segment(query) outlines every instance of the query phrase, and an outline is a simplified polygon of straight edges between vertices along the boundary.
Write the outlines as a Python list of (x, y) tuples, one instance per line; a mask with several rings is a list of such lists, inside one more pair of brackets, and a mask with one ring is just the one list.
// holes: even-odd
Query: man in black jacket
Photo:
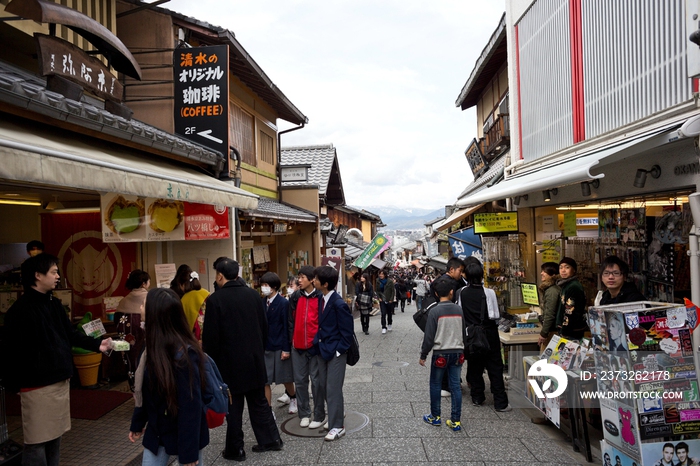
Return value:
[(246, 457), (242, 427), (242, 420), (244, 401), (247, 401), (251, 425), (258, 444), (251, 449), (256, 453), (271, 450), (281, 450), (283, 445), (270, 407), (267, 402), (264, 389), (267, 379), (264, 360), (264, 350), (267, 339), (268, 326), (262, 301), (257, 292), (238, 279), (239, 265), (235, 260), (223, 259), (218, 262), (216, 268), (216, 279), (219, 289), (208, 297), (202, 341), (204, 351), (214, 359), (231, 393), (233, 402), (228, 408), (226, 442), (223, 457), (230, 460), (244, 461)]
[(111, 337), (100, 341), (79, 332), (72, 326), (62, 305), (52, 294), (60, 277), (58, 269), (59, 259), (45, 252), (26, 259), (21, 266), (21, 272), (24, 294), (9, 308), (4, 321), (3, 353), (4, 369), (3, 384), (12, 392), (21, 392), (23, 433), (25, 445), (23, 456), (23, 464), (58, 466), (60, 455), (60, 442), (62, 434), (71, 429), (70, 412), (70, 379), (73, 373), (72, 345), (94, 351), (107, 351), (111, 346)]
[(645, 296), (641, 293), (633, 283), (627, 281), (629, 270), (628, 264), (616, 256), (608, 256), (602, 263), (600, 268), (601, 280), (606, 289), (602, 296), (600, 305), (604, 305), (626, 303), (646, 300)]

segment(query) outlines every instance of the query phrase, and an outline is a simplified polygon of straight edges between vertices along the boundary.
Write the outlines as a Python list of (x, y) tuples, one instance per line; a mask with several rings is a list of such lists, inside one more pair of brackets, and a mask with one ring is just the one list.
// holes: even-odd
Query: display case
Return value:
[(698, 324), (697, 308), (689, 303), (684, 305), (650, 302), (638, 302), (590, 308), (588, 314), (594, 352), (595, 374), (600, 402), (604, 439), (601, 444), (604, 464), (614, 464), (618, 456), (622, 465), (653, 466), (662, 458), (664, 448), (672, 458), (673, 464), (681, 464), (685, 456), (700, 457), (700, 440), (688, 439), (700, 435), (700, 402), (695, 354), (693, 350), (692, 335)]

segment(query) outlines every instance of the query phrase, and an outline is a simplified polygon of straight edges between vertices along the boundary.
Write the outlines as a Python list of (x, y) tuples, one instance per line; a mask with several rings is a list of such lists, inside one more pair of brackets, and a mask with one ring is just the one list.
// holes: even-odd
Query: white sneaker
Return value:
[(388, 331), (392, 331), (392, 325), (388, 325)]
[(450, 397), (451, 395), (451, 393), (450, 392), (445, 390), (441, 390), (441, 396), (444, 397)]
[(292, 398), (290, 401), (289, 408), (289, 414), (296, 414), (298, 411), (297, 400), (296, 398)]
[(324, 420), (318, 421), (311, 421), (308, 427), (310, 429), (316, 429), (320, 427), (325, 424), (325, 418)]
[(325, 430), (328, 430), (329, 429), (329, 425), (327, 421), (323, 426), (324, 431)]
[(387, 333), (387, 329), (385, 328), (382, 329), (382, 334), (386, 334)]
[(285, 392), (283, 395), (278, 398), (277, 397), (277, 401), (283, 404), (289, 404), (291, 400), (291, 399)]
[(310, 418), (306, 417), (305, 417), (300, 420), (300, 427), (305, 428), (309, 427), (310, 423)]
[(331, 441), (336, 440), (345, 435), (345, 429), (343, 428), (332, 428), (325, 437), (326, 442), (327, 441)]

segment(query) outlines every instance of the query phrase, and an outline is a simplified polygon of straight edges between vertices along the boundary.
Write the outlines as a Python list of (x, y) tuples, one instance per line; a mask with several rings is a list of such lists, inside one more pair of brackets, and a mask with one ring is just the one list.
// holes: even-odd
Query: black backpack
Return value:
[(359, 343), (353, 330), (352, 337), (349, 348), (347, 351), (347, 355), (346, 364), (350, 366), (354, 366), (360, 359)]

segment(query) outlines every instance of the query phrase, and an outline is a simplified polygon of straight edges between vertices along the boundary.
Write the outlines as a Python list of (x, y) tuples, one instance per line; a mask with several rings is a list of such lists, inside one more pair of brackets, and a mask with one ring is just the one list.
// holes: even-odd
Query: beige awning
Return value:
[(468, 216), (480, 209), (484, 204), (476, 204), (478, 205), (471, 206), (461, 209), (455, 211), (451, 216), (439, 223), (434, 226), (434, 230), (442, 231), (447, 229)]
[(76, 136), (71, 133), (66, 136), (51, 132), (32, 131), (22, 126), (7, 122), (0, 122), (0, 179), (27, 182), (51, 186), (70, 187), (101, 192), (110, 192), (156, 198), (174, 198), (192, 202), (233, 207), (244, 209), (256, 209), (258, 204), (258, 197), (233, 185), (186, 167), (181, 167), (155, 156), (149, 157), (115, 144), (97, 142), (83, 136)]

